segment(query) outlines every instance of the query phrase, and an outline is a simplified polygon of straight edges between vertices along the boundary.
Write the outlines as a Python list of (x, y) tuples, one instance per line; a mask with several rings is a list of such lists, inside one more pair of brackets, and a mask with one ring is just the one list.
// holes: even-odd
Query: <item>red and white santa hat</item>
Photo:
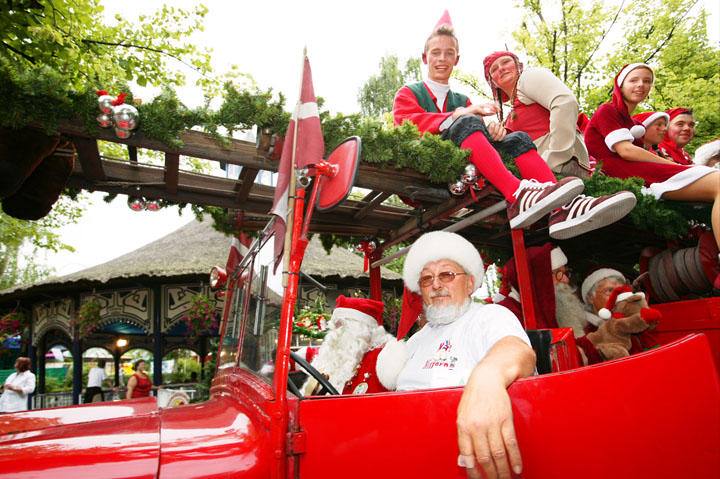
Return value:
[(695, 155), (692, 162), (696, 165), (707, 165), (709, 159), (713, 158), (715, 156), (720, 155), (720, 139), (716, 139), (701, 146), (696, 150)]
[(458, 234), (444, 231), (435, 231), (423, 234), (412, 246), (406, 258), (403, 274), (405, 285), (410, 292), (420, 293), (419, 278), (424, 267), (429, 263), (445, 259), (453, 261), (462, 267), (467, 274), (471, 275), (475, 278), (474, 291), (482, 284), (484, 276), (484, 267), (482, 259), (476, 248), (467, 240)]
[(644, 112), (633, 115), (633, 118), (641, 122), (646, 129), (654, 122), (660, 118), (664, 118), (669, 125), (670, 117), (666, 112)]
[(622, 286), (615, 288), (613, 292), (609, 298), (605, 308), (600, 309), (598, 316), (606, 321), (612, 317), (612, 310), (617, 302), (623, 301), (635, 295), (642, 295), (644, 298), (644, 293), (640, 292), (634, 293), (630, 287), (631, 286)]
[(624, 275), (620, 271), (607, 267), (599, 267), (589, 272), (583, 281), (581, 288), (582, 299), (587, 305), (588, 301), (587, 296), (591, 289), (598, 283), (604, 279), (612, 277), (621, 277), (625, 282), (627, 281)]
[(337, 305), (333, 313), (332, 320), (340, 319), (344, 320), (349, 319), (353, 319), (361, 321), (373, 326), (383, 326), (383, 316), (384, 306), (383, 302), (359, 297), (347, 297), (340, 295), (336, 301)]
[(559, 246), (555, 246), (550, 252), (551, 266), (552, 270), (558, 269), (568, 263), (568, 260), (566, 256)]
[[(654, 82), (654, 73), (651, 67), (643, 63), (633, 63), (623, 66), (622, 68), (615, 77), (612, 100), (612, 104), (622, 112), (626, 112), (629, 116), (630, 112), (627, 111), (627, 106), (624, 102), (621, 88), (625, 79), (630, 72), (637, 68), (647, 68), (652, 74), (653, 84)], [(634, 132), (632, 132), (634, 138), (638, 138), (644, 135), (644, 127), (640, 127)], [(639, 133), (641, 129), (643, 133)]]

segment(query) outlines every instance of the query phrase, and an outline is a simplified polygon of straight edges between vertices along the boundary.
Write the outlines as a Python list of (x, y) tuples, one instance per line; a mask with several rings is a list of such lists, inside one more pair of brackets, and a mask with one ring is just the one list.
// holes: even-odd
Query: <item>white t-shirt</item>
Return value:
[(103, 382), (108, 378), (108, 376), (104, 368), (94, 367), (89, 370), (88, 377), (87, 387), (102, 387)]
[(35, 390), (36, 379), (34, 374), (30, 371), (25, 371), (20, 373), (15, 372), (6, 379), (5, 383), (22, 389), (22, 392), (18, 392), (9, 390), (5, 390), (0, 399), (0, 412), (14, 412), (27, 410), (27, 396)]
[(518, 337), (530, 346), (530, 341), (518, 320), (512, 312), (503, 306), (472, 303), (469, 309), (453, 323), (440, 325), (429, 323), (407, 341), (409, 359), (397, 380), (397, 390), (411, 390), (465, 385), (472, 371), (498, 341), (509, 336)]

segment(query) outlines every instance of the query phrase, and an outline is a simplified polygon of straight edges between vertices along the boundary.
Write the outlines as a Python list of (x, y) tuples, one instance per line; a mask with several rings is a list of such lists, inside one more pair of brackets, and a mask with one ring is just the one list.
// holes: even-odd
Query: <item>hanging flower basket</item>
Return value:
[(197, 294), (192, 296), (188, 305), (184, 306), (186, 311), (181, 320), (185, 321), (187, 328), (185, 335), (190, 338), (213, 335), (217, 334), (219, 327), (218, 314), (219, 310), (216, 308), (214, 300), (210, 300), (209, 297), (203, 294)]
[(22, 334), (30, 325), (30, 321), (23, 312), (11, 311), (0, 317), (0, 343), (1, 343), (8, 339)]
[(70, 326), (74, 333), (76, 339), (82, 339), (88, 336), (93, 332), (98, 329), (101, 318), (100, 315), (101, 305), (96, 300), (89, 300), (81, 305), (74, 315), (74, 319), (70, 321)]

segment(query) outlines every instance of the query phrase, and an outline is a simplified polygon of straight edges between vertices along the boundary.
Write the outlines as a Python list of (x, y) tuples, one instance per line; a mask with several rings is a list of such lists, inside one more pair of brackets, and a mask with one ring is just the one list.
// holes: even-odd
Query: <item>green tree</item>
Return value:
[[(52, 133), (56, 119), (82, 116), (80, 112), (88, 101), (94, 102), (94, 91), (101, 87), (115, 94), (128, 90), (125, 83), (177, 86), (184, 84), (186, 77), (177, 66), (185, 65), (199, 74), (198, 84), (211, 94), (219, 92), (221, 80), (211, 76), (210, 51), (198, 49), (189, 37), (195, 32), (203, 30), (202, 21), (208, 9), (200, 5), (190, 11), (164, 6), (152, 15), (139, 17), (139, 26), (118, 15), (110, 22), (104, 24), (100, 0), (56, 0), (44, 2), (33, 0), (14, 0), (0, 3), (0, 107), (0, 124), (17, 128), (33, 121), (41, 123)], [(73, 249), (63, 243), (54, 231), (60, 226), (75, 222), (83, 209), (63, 196), (48, 216), (38, 221), (22, 221), (0, 213), (0, 289), (41, 279), (53, 272), (32, 259), (39, 250)], [(122, 149), (116, 145), (112, 147), (103, 146), (103, 152), (122, 153)]]
[(398, 57), (394, 55), (388, 55), (383, 57), (379, 64), (380, 72), (370, 77), (359, 91), (358, 98), (361, 108), (361, 113), (368, 117), (378, 117), (392, 110), (393, 101), (396, 93), (401, 87), (410, 82), (420, 81), (422, 77), (419, 58), (411, 58), (406, 62), (404, 70), (400, 69)]
[(19, 69), (47, 67), (61, 74), (69, 86), (79, 90), (90, 84), (96, 87), (121, 81), (133, 81), (139, 85), (182, 85), (186, 77), (176, 69), (169, 68), (168, 62), (172, 60), (180, 62), (204, 75), (210, 72), (210, 52), (198, 49), (188, 38), (192, 33), (203, 29), (202, 22), (207, 9), (201, 5), (190, 11), (164, 6), (152, 15), (139, 17), (140, 25), (135, 25), (117, 14), (114, 25), (107, 25), (101, 22), (103, 7), (98, 0), (58, 0), (43, 2), (32, 0), (17, 0), (2, 3), (0, 7), (0, 56), (10, 59)]
[(82, 213), (83, 208), (68, 197), (62, 197), (51, 212), (45, 217), (37, 221), (29, 221), (16, 219), (0, 212), (0, 270), (0, 290), (6, 289), (12, 286), (29, 283), (43, 279), (52, 274), (53, 270), (39, 264), (37, 260), (37, 253), (42, 250), (51, 251), (65, 250), (74, 251), (72, 247), (61, 242), (59, 235), (55, 233), (56, 229), (68, 224), (75, 223)]

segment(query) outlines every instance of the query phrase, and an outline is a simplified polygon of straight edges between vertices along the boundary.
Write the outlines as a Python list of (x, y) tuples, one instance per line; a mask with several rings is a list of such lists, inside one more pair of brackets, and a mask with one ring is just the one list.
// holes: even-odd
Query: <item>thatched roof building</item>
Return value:
[[(27, 304), (28, 300), (44, 300), (60, 295), (65, 295), (72, 290), (87, 290), (123, 287), (130, 285), (171, 281), (175, 282), (196, 281), (206, 282), (211, 268), (216, 265), (225, 266), (230, 248), (230, 238), (213, 229), (210, 222), (193, 220), (184, 226), (153, 242), (105, 263), (66, 275), (52, 278), (0, 291), (0, 309), (18, 301)], [(346, 250), (335, 247), (329, 256), (316, 238), (310, 242), (301, 270), (308, 275), (337, 283), (355, 283), (359, 286), (369, 287), (367, 272), (363, 274), (363, 258)], [(401, 275), (382, 267), (382, 279), (391, 286), (401, 287)]]

